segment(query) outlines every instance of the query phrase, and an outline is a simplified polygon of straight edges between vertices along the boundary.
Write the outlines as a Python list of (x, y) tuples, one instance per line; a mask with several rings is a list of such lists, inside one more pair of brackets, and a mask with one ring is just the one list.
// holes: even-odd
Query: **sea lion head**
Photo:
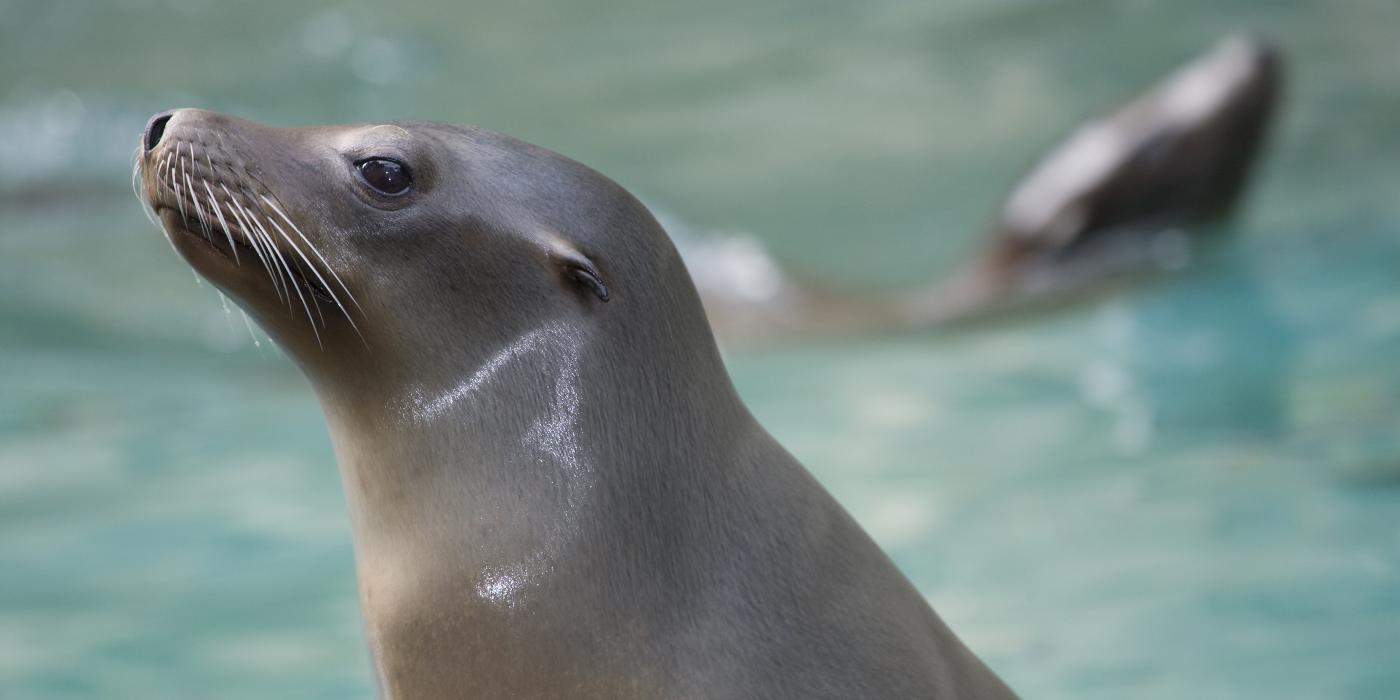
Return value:
[(542, 324), (565, 324), (578, 333), (671, 335), (657, 342), (695, 345), (693, 332), (709, 335), (699, 300), (676, 251), (651, 214), (626, 191), (602, 175), (568, 158), (484, 129), (428, 122), (403, 122), (279, 129), (204, 110), (181, 109), (153, 116), (144, 132), (137, 166), (142, 196), (174, 247), (193, 268), (248, 310), (315, 381), (333, 374), (422, 375), (434, 358), (449, 360), (448, 375), (461, 372), (460, 363), (480, 360), (469, 348), (496, 346)]

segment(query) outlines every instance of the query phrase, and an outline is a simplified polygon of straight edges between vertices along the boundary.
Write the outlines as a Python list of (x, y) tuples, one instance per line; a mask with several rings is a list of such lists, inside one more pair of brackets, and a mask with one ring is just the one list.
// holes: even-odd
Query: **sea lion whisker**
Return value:
[[(307, 245), (310, 250), (321, 262), (325, 266), (326, 270), (342, 288), (349, 299), (359, 310), (363, 311), (363, 309), (345, 284), (335, 272), (333, 268), (312, 242), (308, 239), (275, 202), (264, 195), (261, 195), (263, 199), (274, 212), (278, 214)], [(346, 311), (347, 320), (350, 316)]]
[(168, 153), (159, 160), (154, 170), (157, 191), (162, 188), (167, 187), (167, 183), (164, 177), (168, 163)]
[(204, 187), (211, 207), (228, 241), (230, 249), (234, 257), (235, 263), (241, 266), (237, 251), (237, 246), (234, 241), (220, 206), (207, 180), (202, 179), (202, 183)]
[[(247, 245), (252, 248), (273, 283), (274, 292), (278, 295), (278, 299), (281, 300), (281, 291), (276, 278), (272, 274), (270, 264), (263, 248), (256, 236), (252, 226), (237, 202), (231, 198), (227, 201), (230, 206), (230, 214), (238, 224), (240, 232)], [(221, 189), (224, 186), (220, 182)]]
[[(199, 202), (198, 194), (193, 185), (193, 181), (189, 172), (185, 172), (183, 178), (187, 189), (190, 195), (190, 199), (196, 214), (197, 221), (207, 241), (212, 242), (212, 233), (209, 221), (205, 215)], [(190, 171), (194, 170), (196, 160), (193, 142), (186, 143), (190, 156)]]
[[(363, 341), (364, 337), (351, 315), (324, 279), (316, 269), (316, 267), (311, 261), (301, 250), (282, 227), (274, 220), (269, 217), (269, 221), (298, 256), (302, 259), (330, 297), (335, 303), (351, 326)], [(306, 240), (308, 246), (315, 252), (314, 247)], [(334, 272), (328, 269), (326, 270), (334, 276)]]
[[(217, 198), (210, 186), (207, 178), (200, 178), (206, 192), (209, 203), (225, 235), (236, 264), (242, 266), (237, 251), (237, 245), (234, 240)], [(209, 155), (209, 149), (204, 147), (203, 152), (206, 158), (206, 163), (209, 167), (210, 175), (218, 181), (218, 170)], [(190, 145), (192, 164), (195, 158), (192, 144)], [(196, 130), (196, 135), (203, 135), (202, 131)], [(212, 221), (209, 226), (212, 228)]]
[(212, 243), (212, 237), (209, 225), (190, 177), (187, 172), (184, 176), (186, 186), (191, 195), (191, 203), (196, 215), (196, 221), (205, 239)]
[[(320, 303), (322, 298), (328, 296), (328, 291), (325, 287), (324, 282), (313, 282), (307, 271), (314, 275), (315, 271), (295, 244), (288, 239), (288, 243), (298, 255), (291, 259), (291, 266), (295, 268), (295, 272), (292, 276), (299, 288), (304, 286), (309, 294), (312, 306), (316, 312), (316, 317), (320, 319), (322, 329), (327, 327), (326, 319)], [(268, 216), (267, 221), (275, 227), (283, 239), (287, 238), (285, 232)], [(265, 216), (266, 212), (260, 212)], [(340, 308), (337, 300), (337, 308)]]
[[(184, 161), (179, 152), (178, 143), (173, 153), (172, 176), (177, 167), (181, 177), (176, 182), (177, 190), (179, 189), (179, 182), (185, 178), (185, 168)], [(183, 196), (180, 191), (177, 191), (177, 200), (182, 221), (188, 227), (186, 211)]]
[(169, 167), (169, 173), (171, 189), (177, 200), (177, 205), (182, 221), (187, 223), (183, 200), (178, 182), (176, 180), (176, 169), (173, 163)]
[(253, 236), (252, 227), (237, 208), (239, 204), (230, 198), (228, 202), (228, 216), (234, 217), (234, 221), (238, 224), (238, 231), (244, 236), (244, 240), (252, 250), (254, 255), (258, 256), (258, 262), (263, 264), (263, 272), (267, 272), (267, 279), (272, 280), (272, 291), (277, 294), (277, 300), (281, 301), (281, 287), (277, 286), (277, 280), (272, 273), (272, 267), (268, 266), (266, 256), (263, 252), (262, 246), (258, 245), (258, 240)]
[(141, 148), (139, 145), (134, 152), (132, 163), (131, 185), (133, 193), (142, 207), (143, 212), (151, 222), (152, 224), (156, 224), (156, 219), (152, 216), (149, 203), (140, 188), (141, 178), (144, 170), (142, 161), (140, 157), (141, 153)]
[(174, 252), (179, 253), (170, 235), (160, 223), (153, 206), (149, 200), (141, 190), (140, 182), (145, 171), (144, 163), (141, 157), (142, 148), (139, 144), (136, 149), (133, 161), (132, 186), (133, 191), (144, 214), (154, 227), (161, 231), (162, 235)]
[(131, 179), (131, 184), (133, 193), (140, 201), (144, 201), (138, 187), (138, 181), (141, 170), (140, 147), (138, 146), (133, 155), (131, 166), (132, 170)]
[[(346, 306), (340, 300), (324, 277), (318, 272), (315, 263), (306, 256), (281, 226), (269, 216), (269, 221), (305, 262), (308, 268), (320, 283), (326, 293), (337, 306), (343, 315), (363, 341), (364, 337)], [(264, 202), (280, 216), (298, 235), (325, 268), (327, 273), (341, 286), (347, 296), (357, 309), (363, 310), (348, 288), (335, 272), (333, 268), (312, 242), (302, 233), (277, 204), (265, 195), (260, 195)]]
[[(267, 237), (266, 242), (276, 260), (286, 272), (287, 279), (306, 313), (318, 346), (324, 347), (316, 327), (315, 319), (302, 291), (302, 285), (298, 280), (297, 275), (293, 273), (285, 258), (272, 240), (260, 220), (258, 226), (263, 235)], [(290, 293), (288, 297), (290, 303)]]
[(273, 283), (273, 288), (278, 300), (283, 300), (277, 278), (273, 275), (271, 267), (266, 256), (259, 244), (253, 228), (244, 215), (244, 210), (225, 185), (221, 181), (220, 186), (228, 197), (230, 205), (230, 212), (238, 223), (243, 236), (254, 250)]
[(273, 238), (265, 226), (258, 217), (259, 210), (255, 208), (255, 203), (242, 182), (238, 180), (235, 184), (236, 191), (246, 196), (246, 206), (239, 205), (250, 226), (250, 231), (265, 251), (272, 270), (276, 273), (275, 284), (280, 283), (282, 292), (285, 296), (285, 302), (289, 309), (294, 309), (293, 301), (288, 285), (288, 281), (284, 275), (282, 267), (278, 266), (274, 257), (277, 253), (277, 247)]
[[(318, 346), (325, 348), (316, 326), (316, 317), (312, 313), (311, 309), (306, 300), (306, 296), (302, 291), (303, 284), (299, 282), (296, 273), (293, 273), (289, 265), (278, 249), (274, 246), (274, 254), (286, 272), (292, 287), (305, 312), (314, 337)], [(312, 293), (313, 304), (316, 298)], [(317, 309), (319, 315), (319, 306)]]
[(279, 267), (278, 262), (281, 258), (280, 252), (271, 235), (253, 210), (245, 207), (245, 212), (248, 216), (255, 232), (268, 254), (269, 260), (282, 286), (282, 290), (285, 296), (285, 300), (289, 310), (294, 308), (293, 300), (289, 286), (293, 282), (284, 274), (285, 260)]
[[(206, 157), (206, 163), (210, 170), (211, 174), (216, 174), (217, 170), (212, 160), (209, 155), (209, 150), (207, 142), (205, 140), (201, 140), (201, 146), (204, 146), (203, 151)], [(196, 130), (196, 134), (202, 139), (205, 138), (203, 130)]]
[(292, 262), (298, 273), (300, 279), (304, 281), (309, 291), (313, 307), (316, 311), (321, 323), (322, 329), (327, 327), (325, 316), (320, 304), (320, 298), (319, 289), (311, 284), (307, 275), (307, 271), (301, 262), (294, 258)]

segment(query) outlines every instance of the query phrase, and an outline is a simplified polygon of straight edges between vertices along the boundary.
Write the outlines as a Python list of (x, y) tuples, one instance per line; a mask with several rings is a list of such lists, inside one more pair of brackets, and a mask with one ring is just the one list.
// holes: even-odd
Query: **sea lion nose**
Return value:
[(152, 117), (148, 122), (145, 129), (142, 143), (145, 151), (148, 152), (152, 150), (159, 144), (168, 123), (177, 110), (168, 110)]

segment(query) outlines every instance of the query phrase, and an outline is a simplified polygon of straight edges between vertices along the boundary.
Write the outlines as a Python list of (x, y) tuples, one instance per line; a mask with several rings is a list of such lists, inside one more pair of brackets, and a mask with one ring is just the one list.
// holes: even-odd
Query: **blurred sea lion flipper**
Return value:
[[(1283, 75), (1278, 51), (1259, 38), (1236, 34), (1219, 42), (1212, 50), (1167, 77), (1154, 88), (1105, 117), (1083, 125), (1053, 149), (1013, 189), (993, 227), (988, 259), (1004, 275), (1021, 274), (1029, 267), (1076, 263), (1073, 258), (1120, 251), (1109, 238), (1140, 239), (1164, 232), (1198, 234), (1227, 217), (1240, 199), (1272, 118)], [(1105, 261), (1105, 272), (1111, 273), (1152, 259)]]
[(1086, 122), (1046, 153), (1015, 187), (999, 211), (981, 253), (949, 279), (906, 293), (900, 303), (909, 326), (930, 326), (985, 318), (1005, 311), (1067, 303), (1114, 280), (1154, 270), (1179, 267), (1188, 260), (1194, 243), (1231, 214), (1240, 200), (1276, 110), (1283, 79), (1282, 61), (1277, 49), (1259, 37), (1239, 34), (1226, 37), (1205, 53), (1108, 115)]

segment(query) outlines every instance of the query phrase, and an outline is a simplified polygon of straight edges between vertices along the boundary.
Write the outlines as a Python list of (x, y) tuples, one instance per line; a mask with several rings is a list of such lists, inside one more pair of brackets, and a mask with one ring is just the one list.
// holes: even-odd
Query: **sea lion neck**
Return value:
[[(613, 336), (617, 329), (555, 319), (479, 345), (478, 351), (459, 350), (456, 366), (439, 357), (399, 371), (385, 371), (370, 392), (345, 393), (349, 382), (316, 383), (334, 440), (355, 519), (380, 532), (456, 538), (466, 532), (425, 532), (417, 526), (425, 518), (470, 529), (473, 517), (500, 509), (501, 503), (547, 501), (565, 505), (529, 509), (566, 519), (576, 514), (594, 488), (626, 488), (627, 481), (654, 478), (682, 461), (664, 452), (668, 436), (704, 434), (713, 444), (725, 445), (753, 423), (724, 370), (712, 340), (676, 346), (666, 353), (629, 354), (629, 338)], [(639, 340), (661, 345), (664, 336)]]
[[(675, 364), (627, 356), (626, 344), (570, 324), (545, 324), (496, 345), (454, 383), (427, 379), (383, 396), (379, 404), (321, 393), (340, 467), (353, 529), (362, 607), (378, 666), (386, 671), (405, 666), (403, 635), (417, 639), (420, 611), (450, 604), (481, 624), (483, 638), (512, 638), (532, 629), (520, 616), (538, 614), (584, 620), (587, 615), (602, 614), (616, 580), (638, 580), (663, 566), (686, 571), (704, 560), (701, 547), (679, 560), (668, 540), (678, 535), (665, 523), (696, 521), (710, 499), (696, 498), (717, 484), (734, 483), (735, 453), (768, 438), (748, 414), (730, 385), (711, 342), (677, 357)], [(583, 572), (610, 571), (602, 580)]]

